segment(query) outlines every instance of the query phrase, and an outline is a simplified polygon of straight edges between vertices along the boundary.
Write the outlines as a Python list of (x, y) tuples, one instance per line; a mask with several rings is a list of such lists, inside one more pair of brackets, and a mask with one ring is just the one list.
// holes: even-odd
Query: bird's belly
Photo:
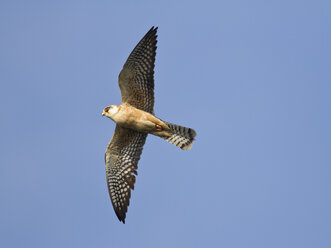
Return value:
[(158, 119), (152, 115), (148, 113), (138, 109), (133, 109), (129, 108), (131, 109), (123, 109), (119, 117), (115, 122), (121, 126), (141, 132), (145, 132), (149, 133), (155, 129), (155, 124), (156, 124), (154, 119)]

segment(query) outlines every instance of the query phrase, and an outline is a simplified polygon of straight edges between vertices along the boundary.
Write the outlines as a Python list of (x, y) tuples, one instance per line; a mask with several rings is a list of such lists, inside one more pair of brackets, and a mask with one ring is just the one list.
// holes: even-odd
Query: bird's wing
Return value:
[(137, 174), (137, 167), (143, 148), (143, 146), (146, 140), (147, 134), (134, 131), (133, 130), (124, 128), (117, 125), (113, 136), (106, 150), (105, 156), (106, 172), (108, 188), (114, 210), (119, 220), (125, 223), (126, 214), (131, 194), (131, 189), (134, 189), (135, 177)]
[(153, 114), (154, 100), (154, 65), (156, 52), (157, 34), (157, 28), (152, 27), (141, 40), (136, 46), (129, 56), (122, 69), (119, 75), (119, 86), (121, 90), (122, 100), (122, 104), (127, 103), (137, 108)]

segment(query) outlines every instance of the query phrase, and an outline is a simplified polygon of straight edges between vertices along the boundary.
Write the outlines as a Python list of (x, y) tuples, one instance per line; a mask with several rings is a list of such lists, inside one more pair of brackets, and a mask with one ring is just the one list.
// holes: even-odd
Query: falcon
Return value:
[(148, 134), (158, 136), (184, 150), (190, 150), (197, 132), (192, 129), (163, 121), (154, 115), (154, 67), (157, 44), (157, 28), (152, 27), (140, 41), (132, 51), (120, 72), (118, 81), (121, 92), (121, 105), (110, 105), (104, 109), (102, 115), (108, 117), (116, 123), (115, 132), (105, 152), (105, 162), (108, 190), (114, 210), (119, 220), (125, 223), (125, 220), (131, 194), (131, 188), (133, 191), (137, 173), (137, 166)]

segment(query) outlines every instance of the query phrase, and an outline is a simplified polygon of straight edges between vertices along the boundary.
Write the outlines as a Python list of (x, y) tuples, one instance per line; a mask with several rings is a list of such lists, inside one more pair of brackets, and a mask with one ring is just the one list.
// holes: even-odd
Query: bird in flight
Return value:
[(102, 114), (115, 122), (116, 126), (114, 134), (105, 152), (105, 159), (107, 182), (109, 193), (114, 210), (119, 220), (125, 223), (126, 214), (131, 194), (131, 188), (133, 191), (136, 178), (138, 165), (145, 141), (148, 134), (158, 136), (184, 150), (190, 150), (197, 132), (192, 129), (163, 121), (154, 115), (154, 65), (156, 52), (157, 34), (157, 28), (152, 27), (140, 41), (136, 46), (129, 56), (120, 73), (118, 82), (121, 92), (121, 105), (111, 105), (105, 108)]

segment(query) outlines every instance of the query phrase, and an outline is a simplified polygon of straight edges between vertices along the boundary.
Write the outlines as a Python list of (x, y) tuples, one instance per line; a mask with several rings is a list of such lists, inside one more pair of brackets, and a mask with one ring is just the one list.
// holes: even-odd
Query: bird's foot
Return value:
[(155, 123), (156, 131), (162, 131), (162, 127), (160, 125), (156, 124)]

